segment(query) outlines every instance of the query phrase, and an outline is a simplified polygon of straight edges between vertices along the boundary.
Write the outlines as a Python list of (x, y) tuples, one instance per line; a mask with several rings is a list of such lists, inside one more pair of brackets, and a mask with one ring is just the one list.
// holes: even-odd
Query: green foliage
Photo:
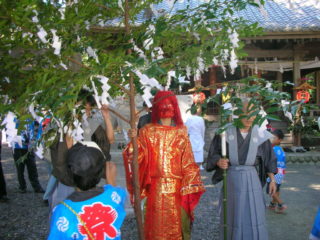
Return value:
[(306, 135), (320, 136), (320, 132), (318, 124), (315, 118), (311, 117), (304, 117), (302, 121), (297, 122), (296, 124), (292, 125), (288, 128), (289, 131), (293, 131), (294, 134), (301, 133), (302, 135)]
[[(141, 0), (129, 1), (129, 20), (131, 31), (128, 35), (124, 27), (124, 10), (119, 5), (119, 0), (102, 0), (60, 1), (22, 0), (16, 1), (2, 0), (0, 10), (0, 25), (1, 29), (0, 46), (0, 101), (5, 104), (0, 104), (0, 112), (2, 116), (10, 110), (22, 118), (30, 117), (27, 108), (33, 102), (39, 114), (41, 109), (46, 110), (66, 124), (70, 124), (74, 120), (71, 112), (75, 107), (80, 89), (86, 86), (91, 87), (90, 80), (92, 76), (101, 75), (108, 77), (111, 88), (109, 92), (112, 97), (125, 94), (119, 86), (125, 87), (128, 83), (128, 74), (132, 74), (132, 69), (137, 69), (148, 76), (156, 78), (163, 86), (167, 80), (167, 72), (171, 70), (185, 74), (188, 65), (194, 74), (199, 67), (198, 57), (202, 58), (205, 66), (211, 65), (214, 57), (222, 64), (228, 64), (229, 59), (224, 55), (226, 49), (230, 51), (233, 47), (229, 37), (231, 31), (236, 31), (240, 37), (256, 35), (262, 32), (258, 25), (249, 23), (243, 19), (236, 17), (235, 13), (245, 8), (248, 4), (255, 5), (255, 0), (212, 0), (195, 8), (190, 7), (173, 13), (152, 15), (151, 5), (161, 2), (160, 0)], [(62, 42), (60, 55), (55, 54), (52, 46), (54, 34), (51, 30), (56, 30), (56, 34)], [(41, 41), (37, 34), (42, 27), (47, 33), (47, 44)], [(134, 74), (137, 91), (142, 94), (142, 86), (137, 76)], [(88, 47), (95, 49), (99, 62), (87, 52)], [(245, 45), (241, 42), (235, 52), (240, 56), (246, 55), (240, 49)], [(140, 48), (144, 54), (135, 49), (131, 55), (127, 54), (127, 50), (135, 47)], [(163, 56), (157, 58), (157, 51), (160, 47), (164, 51)], [(149, 48), (144, 46), (145, 41), (149, 39), (153, 41)], [(138, 19), (143, 15), (146, 20), (137, 24)], [(97, 78), (92, 78), (98, 86)], [(36, 16), (39, 22), (33, 22)], [(247, 89), (248, 93), (255, 89)]]
[[(278, 121), (282, 119), (279, 117), (281, 112), (287, 113), (292, 116), (292, 121), (290, 129), (301, 129), (301, 116), (300, 112), (307, 113), (312, 109), (320, 107), (312, 105), (299, 101), (291, 101), (291, 97), (288, 93), (275, 90), (279, 87), (279, 83), (270, 81), (253, 76), (248, 78), (226, 84), (219, 93), (212, 97), (207, 99), (207, 103), (212, 101), (221, 106), (220, 111), (222, 124), (217, 133), (223, 132), (228, 126), (233, 125), (239, 128), (243, 127), (242, 119), (250, 119), (254, 118), (252, 125), (256, 124), (261, 125), (267, 120)], [(222, 102), (222, 96), (228, 96), (228, 100), (226, 102)], [(228, 108), (224, 107), (226, 103), (229, 107)]]

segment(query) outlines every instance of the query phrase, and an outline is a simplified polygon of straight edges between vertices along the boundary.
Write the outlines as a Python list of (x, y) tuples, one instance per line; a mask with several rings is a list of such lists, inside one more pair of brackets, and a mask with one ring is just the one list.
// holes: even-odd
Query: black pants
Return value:
[(2, 197), (7, 195), (6, 186), (6, 184), (3, 172), (1, 161), (1, 141), (0, 143), (0, 198), (2, 198)]
[[(14, 153), (13, 155), (17, 171), (19, 185), (19, 189), (24, 190), (26, 189), (26, 182), (24, 176), (24, 170), (26, 165), (30, 182), (34, 190), (42, 189), (38, 179), (38, 174), (35, 161), (35, 157), (33, 152), (28, 152), (28, 150), (26, 149), (14, 149)], [(27, 154), (26, 159), (22, 161), (18, 159)]]

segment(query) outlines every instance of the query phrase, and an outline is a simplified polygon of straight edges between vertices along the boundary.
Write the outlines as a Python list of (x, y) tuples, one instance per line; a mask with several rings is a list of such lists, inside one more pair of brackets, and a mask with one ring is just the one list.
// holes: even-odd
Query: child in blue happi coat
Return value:
[(320, 240), (320, 207), (319, 207), (314, 223), (314, 224), (309, 237), (309, 240)]
[[(282, 131), (278, 129), (276, 129), (271, 133), (275, 136), (272, 140), (273, 149), (275, 154), (277, 158), (277, 173), (275, 176), (275, 178), (277, 189), (276, 193), (272, 196), (272, 199), (269, 205), (269, 209), (274, 210), (278, 213), (283, 213), (287, 208), (287, 207), (284, 203), (280, 197), (280, 187), (282, 183), (285, 174), (286, 166), (286, 158), (285, 153), (280, 145), (280, 144), (284, 138), (284, 135)], [(268, 194), (269, 190), (270, 178), (268, 178), (267, 181), (267, 187), (266, 189)]]
[(68, 150), (67, 157), (68, 171), (73, 177), (74, 184), (77, 190), (73, 193), (65, 200), (61, 202), (53, 209), (48, 240), (79, 239), (86, 239), (90, 240), (97, 239), (121, 239), (120, 229), (125, 217), (124, 205), (126, 198), (126, 191), (119, 187), (115, 187), (111, 185), (106, 185), (102, 188), (96, 187), (100, 180), (104, 172), (105, 158), (102, 152), (94, 142), (78, 143)]

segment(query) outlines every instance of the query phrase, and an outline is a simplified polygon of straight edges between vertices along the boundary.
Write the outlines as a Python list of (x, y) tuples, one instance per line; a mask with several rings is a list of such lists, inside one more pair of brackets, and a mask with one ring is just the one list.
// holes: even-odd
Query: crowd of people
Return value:
[[(211, 183), (216, 184), (223, 179), (223, 171), (227, 169), (227, 216), (223, 214), (222, 194), (220, 198), (220, 239), (247, 240), (268, 239), (265, 213), (266, 209), (262, 188), (267, 184), (266, 190), (271, 199), (268, 209), (282, 214), (287, 208), (280, 196), (280, 187), (286, 171), (285, 153), (280, 146), (284, 136), (281, 130), (267, 131), (252, 123), (254, 118), (241, 117), (244, 128), (229, 127), (226, 131), (226, 157), (222, 153), (222, 141), (220, 135), (215, 135), (210, 145), (208, 156), (204, 165), (205, 123), (202, 117), (200, 108), (194, 107), (191, 115), (184, 124), (176, 97), (171, 91), (160, 91), (154, 96), (152, 109), (146, 106), (147, 114), (140, 118), (137, 128), (129, 130), (128, 135), (131, 139), (136, 138), (138, 145), (139, 181), (141, 199), (143, 204), (144, 238), (148, 240), (184, 240), (191, 239), (192, 224), (194, 219), (194, 211), (205, 189), (201, 179), (200, 170), (214, 171)], [(26, 193), (26, 183), (24, 177), (24, 168), (27, 167), (30, 182), (35, 193), (45, 193), (44, 200), (48, 201), (50, 209), (50, 231), (48, 239), (121, 239), (120, 228), (126, 216), (124, 205), (127, 198), (134, 202), (134, 192), (132, 167), (133, 155), (133, 145), (130, 141), (123, 151), (123, 156), (126, 173), (128, 196), (126, 190), (117, 186), (115, 164), (111, 162), (110, 146), (114, 141), (114, 132), (108, 107), (104, 104), (100, 110), (95, 108), (96, 102), (89, 92), (82, 91), (80, 95), (85, 109), (82, 119), (82, 125), (84, 132), (82, 141), (77, 141), (69, 135), (59, 136), (50, 149), (50, 158), (52, 166), (51, 176), (45, 192), (39, 182), (32, 143), (40, 139), (42, 131), (46, 128), (55, 128), (54, 122), (44, 124), (31, 120), (19, 134), (18, 141), (12, 144), (13, 156), (17, 171), (19, 193)], [(0, 202), (9, 202), (0, 158)], [(319, 212), (309, 239), (319, 239)], [(102, 188), (97, 186), (103, 177), (105, 184)], [(223, 231), (225, 216), (227, 224), (227, 232)], [(244, 102), (244, 116), (247, 113)], [(17, 127), (20, 122), (16, 119)]]

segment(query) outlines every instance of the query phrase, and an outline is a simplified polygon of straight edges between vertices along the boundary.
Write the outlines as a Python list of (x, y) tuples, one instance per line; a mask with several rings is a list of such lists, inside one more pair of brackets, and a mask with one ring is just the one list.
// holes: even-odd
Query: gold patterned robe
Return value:
[[(145, 240), (182, 240), (181, 216), (182, 206), (192, 219), (193, 210), (197, 204), (201, 195), (205, 190), (201, 179), (198, 165), (195, 163), (186, 127), (165, 126), (158, 124), (148, 124), (140, 130), (138, 140), (138, 147), (139, 177), (141, 194), (141, 198), (147, 198), (146, 206), (145, 225)], [(130, 143), (123, 153), (127, 175), (127, 186), (132, 198), (133, 194), (131, 165), (132, 159), (132, 146)]]

